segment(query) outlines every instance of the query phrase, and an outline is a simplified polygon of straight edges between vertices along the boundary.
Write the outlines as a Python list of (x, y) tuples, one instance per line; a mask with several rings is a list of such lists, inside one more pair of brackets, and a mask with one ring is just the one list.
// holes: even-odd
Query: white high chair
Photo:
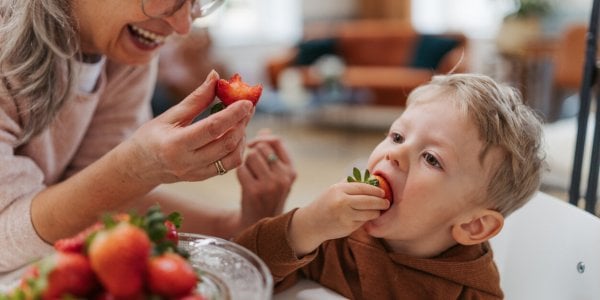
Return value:
[(600, 218), (593, 215), (568, 203), (538, 191), (531, 201), (508, 217), (500, 234), (491, 240), (492, 246), (501, 277), (501, 284), (507, 300), (536, 299), (552, 300), (581, 299), (600, 299)]

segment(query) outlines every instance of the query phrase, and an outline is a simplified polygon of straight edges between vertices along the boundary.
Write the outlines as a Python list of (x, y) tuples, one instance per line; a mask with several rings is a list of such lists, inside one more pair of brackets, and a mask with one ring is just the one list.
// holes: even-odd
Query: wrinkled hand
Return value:
[(296, 171), (293, 165), (288, 152), (279, 138), (273, 135), (268, 131), (262, 130), (254, 140), (248, 143), (248, 148), (246, 158), (243, 164), (237, 170), (237, 177), (241, 185), (242, 196), (240, 225), (242, 229), (265, 217), (275, 216), (281, 213), (292, 186), (296, 178)]
[(128, 163), (126, 167), (133, 177), (152, 184), (170, 183), (181, 181), (199, 181), (217, 175), (215, 161), (221, 160), (224, 167), (228, 170), (238, 167), (242, 162), (245, 145), (245, 129), (254, 112), (253, 106), (250, 101), (240, 101), (233, 104), (221, 111), (197, 122), (192, 121), (211, 104), (215, 96), (215, 84), (219, 77), (217, 73), (213, 71), (207, 77), (205, 82), (181, 102), (159, 116), (140, 127), (128, 142), (127, 159)]
[(383, 191), (375, 186), (362, 183), (339, 182), (331, 186), (314, 201), (308, 205), (297, 210), (293, 217), (289, 230), (291, 244), (298, 256), (310, 253), (326, 240), (344, 237), (352, 233), (368, 221), (375, 219), (380, 216), (380, 211), (388, 208), (390, 202), (383, 198)]

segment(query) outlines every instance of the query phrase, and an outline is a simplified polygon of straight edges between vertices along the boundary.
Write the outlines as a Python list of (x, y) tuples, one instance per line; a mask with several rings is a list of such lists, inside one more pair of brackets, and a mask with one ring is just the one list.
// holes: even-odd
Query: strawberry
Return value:
[(197, 285), (198, 278), (194, 269), (186, 259), (176, 253), (166, 252), (160, 256), (152, 257), (148, 264), (148, 284), (150, 291), (161, 296), (170, 298), (175, 297), (181, 297), (190, 294)]
[(175, 247), (178, 243), (178, 233), (176, 225), (171, 221), (170, 220), (166, 220), (164, 223), (165, 226), (167, 230), (166, 234), (165, 239), (174, 243)]
[(229, 81), (225, 79), (219, 79), (216, 86), (216, 95), (226, 107), (236, 101), (244, 99), (252, 101), (255, 106), (261, 96), (262, 90), (262, 85), (260, 84), (253, 86), (251, 86), (246, 83), (242, 81), (241, 76), (236, 72), (230, 79)]
[(75, 236), (58, 240), (54, 244), (55, 250), (62, 252), (79, 253), (83, 253), (85, 249), (85, 245), (86, 241), (91, 235), (100, 230), (104, 227), (102, 223), (98, 222), (94, 224), (75, 235)]
[(57, 252), (52, 255), (45, 258), (39, 263), (50, 265), (49, 270), (45, 275), (46, 285), (42, 293), (42, 299), (60, 299), (68, 295), (75, 297), (85, 297), (97, 288), (97, 280), (91, 268), (89, 261), (84, 255), (76, 253), (67, 253)]
[(365, 176), (361, 176), (361, 171), (357, 168), (353, 168), (353, 176), (348, 176), (347, 179), (348, 182), (357, 182), (366, 183), (371, 185), (376, 186), (384, 190), (384, 198), (390, 201), (390, 205), (393, 201), (392, 191), (389, 184), (382, 176), (378, 175), (371, 175), (369, 170), (365, 170), (364, 175)]
[(203, 296), (199, 294), (195, 293), (194, 294), (190, 294), (182, 297), (181, 298), (177, 298), (177, 300), (206, 300), (208, 299)]
[(28, 268), (22, 276), (20, 280), (20, 285), (18, 285), (22, 288), (24, 288), (32, 284), (32, 282), (36, 280), (40, 277), (40, 273), (38, 264), (34, 264)]
[(145, 231), (138, 227), (126, 222), (120, 222), (112, 228), (101, 231), (96, 234), (89, 247), (88, 252), (92, 268), (96, 273), (100, 281), (108, 293), (118, 298), (133, 298), (142, 293), (147, 265), (147, 261), (150, 255), (152, 244)]
[(388, 199), (390, 202), (391, 204), (393, 197), (392, 199), (392, 194), (391, 189), (389, 184), (382, 176), (378, 175), (372, 175), (373, 177), (377, 182), (377, 184), (373, 184), (384, 190), (384, 197), (382, 198)]

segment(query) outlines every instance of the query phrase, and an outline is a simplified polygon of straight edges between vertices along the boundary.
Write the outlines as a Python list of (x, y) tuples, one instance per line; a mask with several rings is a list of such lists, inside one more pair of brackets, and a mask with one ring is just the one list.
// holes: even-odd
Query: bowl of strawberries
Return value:
[(268, 268), (257, 256), (241, 246), (219, 238), (194, 234), (177, 232), (183, 219), (179, 213), (164, 214), (158, 206), (153, 206), (143, 216), (134, 213), (105, 215), (102, 220), (73, 236), (54, 242), (55, 251), (30, 265), (12, 289), (4, 293), (0, 292), (0, 300), (23, 299), (170, 299), (190, 300), (227, 299), (271, 299), (273, 282)]
[(214, 296), (208, 299), (270, 299), (272, 295), (273, 281), (267, 265), (259, 257), (242, 246), (226, 240), (209, 236), (187, 233), (179, 233), (179, 247), (189, 253), (189, 259), (192, 265), (199, 271), (202, 281), (198, 284), (197, 289), (201, 294)]

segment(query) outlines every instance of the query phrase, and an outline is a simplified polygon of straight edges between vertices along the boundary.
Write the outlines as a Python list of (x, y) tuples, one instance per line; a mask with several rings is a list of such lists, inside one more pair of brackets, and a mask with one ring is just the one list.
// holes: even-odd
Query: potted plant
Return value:
[(542, 30), (542, 19), (552, 12), (552, 6), (549, 0), (515, 0), (516, 10), (505, 17), (497, 38), (497, 43), (498, 49), (502, 54), (515, 55), (522, 55), (526, 48), (526, 44), (540, 37)]

